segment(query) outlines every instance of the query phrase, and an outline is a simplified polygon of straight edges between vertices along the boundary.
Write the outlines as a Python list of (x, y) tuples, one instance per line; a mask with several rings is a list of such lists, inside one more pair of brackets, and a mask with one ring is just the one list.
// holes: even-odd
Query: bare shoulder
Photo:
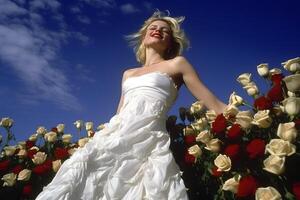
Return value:
[(131, 76), (131, 74), (137, 69), (135, 68), (131, 68), (133, 67), (129, 68), (126, 68), (123, 72), (123, 81), (127, 79), (127, 78)]
[(183, 73), (185, 69), (186, 70), (190, 68), (192, 68), (192, 66), (187, 59), (183, 56), (177, 56), (171, 60), (171, 64), (176, 70), (177, 71)]

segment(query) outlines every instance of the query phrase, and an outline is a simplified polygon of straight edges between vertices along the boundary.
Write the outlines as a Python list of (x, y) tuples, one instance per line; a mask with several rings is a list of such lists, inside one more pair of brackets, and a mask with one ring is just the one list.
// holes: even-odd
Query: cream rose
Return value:
[(105, 125), (104, 124), (100, 124), (97, 128), (96, 130), (100, 131), (101, 130), (105, 128)]
[(288, 141), (287, 141), (280, 139), (272, 139), (266, 146), (266, 151), (270, 153), (271, 155), (284, 156), (289, 156), (295, 153), (296, 151), (296, 146), (292, 144)]
[(199, 119), (195, 122), (191, 124), (192, 128), (196, 131), (201, 131), (206, 127), (208, 123), (206, 119), (206, 118), (203, 117)]
[(208, 142), (207, 142), (205, 147), (204, 148), (212, 152), (216, 152), (215, 153), (220, 151), (220, 145), (221, 141), (219, 139), (215, 138), (213, 139), (212, 139)]
[(281, 74), (282, 73), (281, 69), (277, 68), (272, 68), (274, 69), (269, 70), (269, 73), (271, 76), (277, 74)]
[(18, 180), (24, 181), (28, 181), (30, 179), (31, 175), (31, 173), (32, 171), (28, 169), (23, 169), (23, 170), (19, 172), (17, 179)]
[(83, 128), (83, 121), (81, 120), (76, 120), (74, 123), (75, 127), (80, 130)]
[(269, 115), (270, 111), (268, 110), (259, 110), (254, 116), (252, 123), (252, 124), (256, 125), (261, 128), (268, 128), (271, 124), (272, 123), (272, 119)]
[(93, 122), (86, 122), (85, 125), (86, 131), (93, 130)]
[(6, 156), (10, 156), (14, 155), (15, 151), (16, 151), (16, 147), (14, 146), (6, 146), (3, 148)]
[(213, 110), (208, 110), (208, 112), (207, 110), (205, 114), (207, 119), (209, 123), (211, 123), (215, 120), (217, 115), (215, 111)]
[(247, 129), (251, 127), (252, 125), (252, 123), (251, 123), (253, 120), (253, 115), (251, 111), (247, 110), (248, 111), (239, 111), (236, 116), (235, 119), (236, 117), (236, 123), (238, 123), (243, 129)]
[(285, 157), (281, 157), (274, 155), (270, 155), (269, 157), (264, 160), (263, 165), (264, 163), (264, 167), (263, 169), (269, 172), (274, 174), (279, 175), (283, 173), (285, 168), (284, 163), (285, 165)]
[(61, 166), (62, 162), (61, 164), (61, 160), (56, 160), (52, 162), (52, 168), (54, 172), (57, 172)]
[(62, 136), (62, 139), (63, 143), (70, 143), (72, 138), (72, 135), (70, 134), (66, 134)]
[(197, 135), (196, 140), (198, 143), (199, 141), (205, 144), (209, 142), (212, 138), (212, 136), (208, 130), (204, 130), (202, 131)]
[(47, 157), (47, 154), (44, 152), (38, 152), (33, 156), (34, 158), (32, 160), (34, 164), (38, 165), (44, 163)]
[(236, 79), (241, 85), (245, 86), (251, 82), (251, 73), (244, 73), (240, 75), (239, 75), (237, 79)]
[(30, 148), (30, 150), (34, 150), (39, 151), (39, 148), (36, 146), (34, 146)]
[(188, 152), (191, 156), (192, 155), (197, 158), (198, 156), (199, 158), (202, 154), (202, 151), (198, 145), (196, 144), (194, 145), (190, 147), (189, 146)]
[(280, 123), (277, 130), (277, 136), (278, 136), (282, 139), (286, 141), (292, 142), (295, 141), (296, 138), (298, 134), (296, 128), (295, 129), (295, 124), (294, 122), (290, 122), (288, 123)]
[(227, 105), (224, 111), (223, 110), (223, 114), (227, 120), (228, 119), (231, 117), (235, 117), (236, 115), (239, 111), (237, 107), (233, 105)]
[(190, 109), (190, 113), (193, 114), (199, 113), (203, 111), (205, 107), (204, 104), (204, 102), (202, 101), (197, 101), (191, 105)]
[(250, 96), (254, 96), (260, 93), (259, 92), (257, 85), (253, 82), (251, 82), (249, 83), (243, 87), (247, 92), (248, 95)]
[(36, 133), (39, 135), (45, 135), (47, 131), (45, 127), (41, 126), (37, 128)]
[(10, 173), (6, 174), (0, 179), (4, 181), (3, 186), (11, 186), (15, 185), (16, 181), (16, 179), (17, 175), (13, 173)]
[(242, 105), (243, 101), (243, 98), (237, 95), (236, 94), (235, 90), (234, 93), (233, 91), (229, 98), (229, 105), (238, 106)]
[(284, 108), (284, 112), (291, 116), (297, 115), (300, 111), (300, 98), (298, 97), (289, 97), (287, 98), (282, 101)]
[(257, 188), (256, 192), (255, 193), (255, 200), (282, 200), (282, 198), (279, 192), (274, 188), (269, 186), (269, 187), (262, 188), (264, 187)]
[(300, 71), (300, 57), (295, 57), (297, 58), (290, 59), (287, 61), (283, 63), (282, 62), (284, 69), (285, 69), (293, 73)]
[(89, 140), (89, 138), (82, 138), (78, 140), (78, 143), (79, 147), (84, 147), (85, 145)]
[(0, 126), (7, 128), (13, 127), (12, 126), (14, 122), (13, 119), (12, 119), (8, 117), (3, 117), (5, 118), (2, 118), (0, 122)]
[(17, 155), (21, 158), (26, 158), (27, 157), (27, 153), (26, 149), (20, 149)]
[(218, 168), (217, 171), (229, 171), (231, 168), (231, 160), (228, 156), (220, 154), (219, 154), (215, 160), (214, 161), (215, 166)]
[(29, 141), (31, 141), (35, 142), (37, 139), (37, 134), (33, 134), (29, 137)]
[(17, 148), (22, 149), (26, 149), (26, 142), (25, 141), (21, 141), (19, 142), (18, 143)]
[(259, 64), (257, 67), (257, 71), (260, 76), (264, 77), (268, 76), (269, 72), (269, 68), (268, 63), (261, 63), (263, 64)]
[(183, 130), (183, 134), (186, 136), (187, 135), (191, 135), (195, 133), (194, 129), (190, 126), (186, 126)]
[(63, 123), (59, 124), (56, 126), (58, 133), (63, 133), (65, 128), (65, 124), (61, 124)]
[(57, 133), (52, 131), (49, 132), (44, 135), (45, 140), (49, 142), (53, 142), (57, 140)]
[(226, 181), (225, 182), (222, 187), (222, 190), (229, 191), (235, 194), (237, 193), (239, 182), (241, 178), (241, 177), (242, 176), (238, 175), (234, 177), (229, 179)]

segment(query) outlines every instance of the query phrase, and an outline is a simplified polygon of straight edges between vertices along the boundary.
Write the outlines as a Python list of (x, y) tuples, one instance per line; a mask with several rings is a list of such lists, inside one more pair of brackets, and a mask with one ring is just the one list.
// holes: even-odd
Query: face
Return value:
[(143, 41), (145, 46), (152, 46), (158, 48), (163, 51), (167, 49), (170, 43), (171, 37), (172, 36), (171, 29), (167, 22), (159, 20), (153, 21), (155, 22), (150, 23), (146, 30), (145, 36)]

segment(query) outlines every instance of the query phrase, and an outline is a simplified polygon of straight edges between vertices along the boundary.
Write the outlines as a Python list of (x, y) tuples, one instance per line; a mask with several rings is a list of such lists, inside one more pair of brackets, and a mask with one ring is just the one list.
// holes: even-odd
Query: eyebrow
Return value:
[[(170, 28), (166, 26), (162, 26), (162, 28), (166, 28), (166, 29), (170, 30)], [(153, 24), (148, 27), (154, 26), (158, 27), (157, 26), (156, 24)]]

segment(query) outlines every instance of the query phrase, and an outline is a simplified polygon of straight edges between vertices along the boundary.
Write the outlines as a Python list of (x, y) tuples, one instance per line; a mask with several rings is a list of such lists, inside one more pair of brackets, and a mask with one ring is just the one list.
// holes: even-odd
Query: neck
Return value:
[(147, 67), (151, 65), (156, 64), (165, 60), (163, 57), (163, 51), (158, 51), (152, 48), (146, 48), (146, 57), (145, 64), (142, 66)]

